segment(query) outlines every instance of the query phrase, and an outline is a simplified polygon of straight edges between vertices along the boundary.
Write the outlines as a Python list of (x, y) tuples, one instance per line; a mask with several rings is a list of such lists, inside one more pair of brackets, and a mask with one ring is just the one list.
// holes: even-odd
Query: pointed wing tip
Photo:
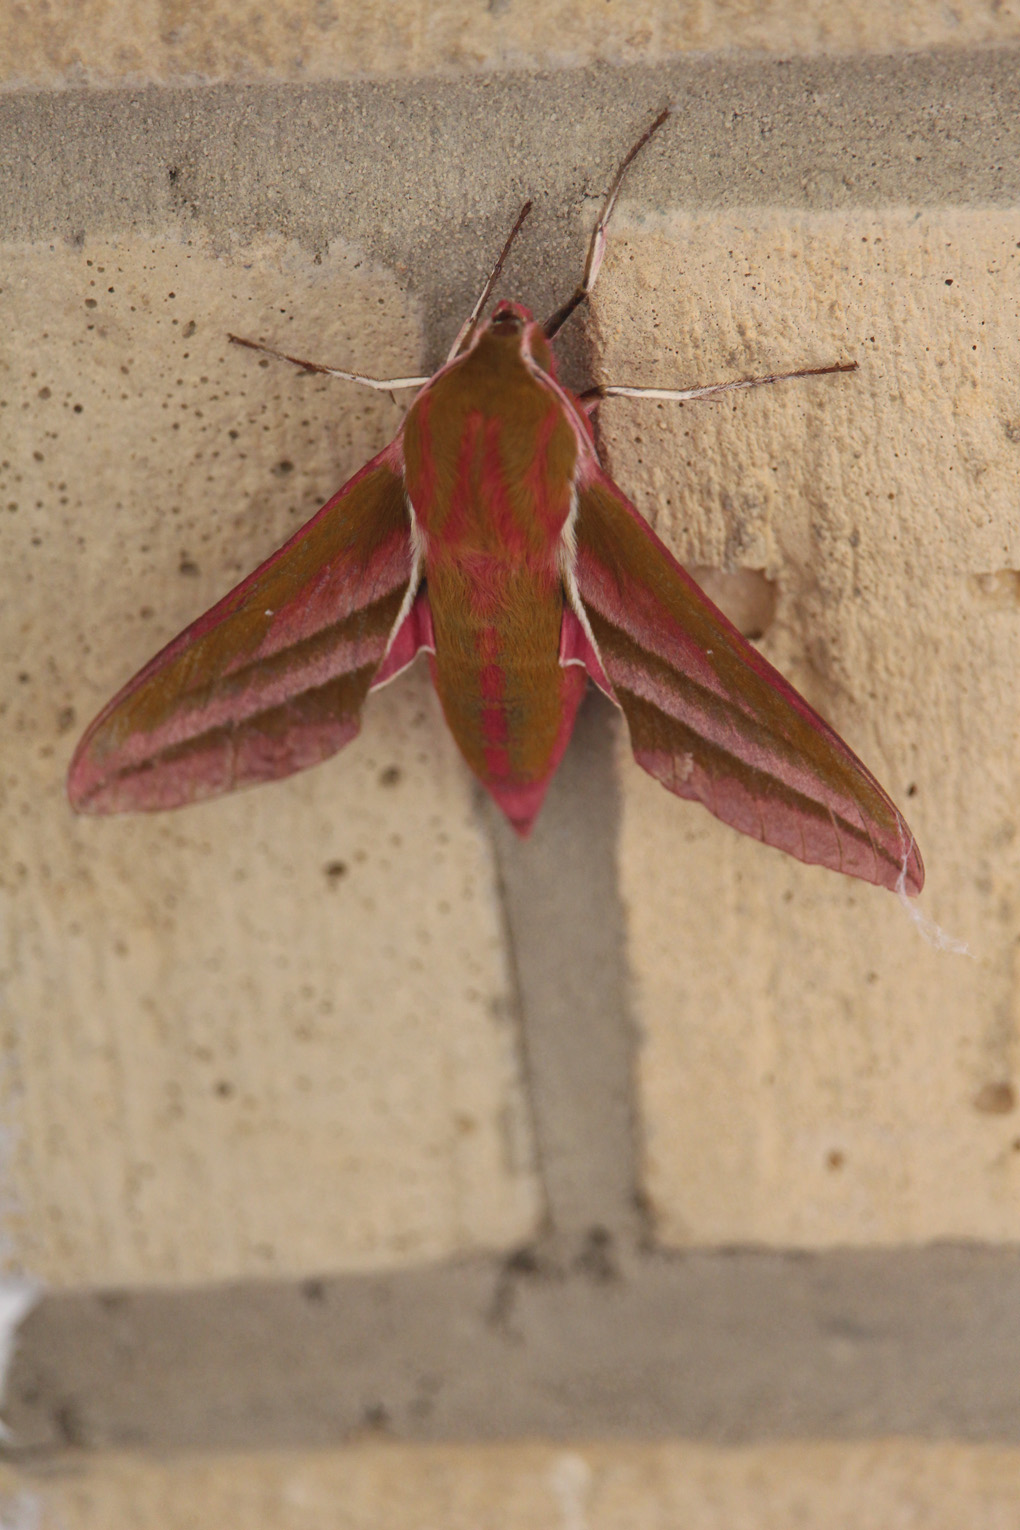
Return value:
[(925, 870), (920, 850), (914, 835), (896, 807), (890, 802), (894, 820), (895, 842), (891, 833), (883, 847), (883, 875), (875, 879), (901, 897), (918, 897), (925, 884)]
[(84, 815), (97, 812), (96, 807), (92, 804), (95, 793), (95, 784), (90, 780), (86, 762), (80, 750), (75, 753), (68, 770), (65, 782), (66, 797), (71, 808), (75, 814)]
[(112, 773), (92, 755), (93, 730), (91, 728), (79, 744), (68, 769), (65, 785), (66, 796), (72, 811), (79, 816), (109, 816), (132, 811), (144, 811), (149, 804), (139, 798), (136, 782), (137, 778), (124, 778), (116, 772)]
[(92, 778), (87, 771), (69, 772), (66, 784), (66, 794), (71, 809), (77, 816), (90, 817), (113, 816), (122, 813), (148, 811), (154, 806), (172, 806), (177, 804), (171, 803), (152, 804), (136, 793), (132, 795), (129, 787), (126, 793), (122, 788), (123, 783)]
[(916, 844), (912, 844), (911, 851), (904, 861), (892, 886), (893, 891), (905, 893), (908, 897), (917, 897), (922, 891), (925, 881), (925, 870), (921, 856)]

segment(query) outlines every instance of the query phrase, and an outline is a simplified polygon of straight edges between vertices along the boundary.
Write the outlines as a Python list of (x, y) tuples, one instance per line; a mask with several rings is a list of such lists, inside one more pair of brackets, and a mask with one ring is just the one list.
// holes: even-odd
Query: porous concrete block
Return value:
[(890, 1525), (923, 1525), (926, 1530), (1012, 1530), (1020, 1513), (1020, 1456), (1014, 1447), (892, 1441), (839, 1444), (793, 1442), (727, 1449), (676, 1442), (591, 1445), (408, 1446), (367, 1443), (336, 1452), (186, 1457), (157, 1460), (119, 1456), (85, 1458), (51, 1474), (5, 1475), (0, 1492), (0, 1512), (13, 1530), (105, 1530), (126, 1525), (138, 1530), (318, 1530), (325, 1522), (339, 1530), (433, 1530), (547, 1530), (676, 1530), (844, 1530), (887, 1530)]
[(489, 0), (485, 5), (452, 0), (423, 7), (414, 0), (393, 0), (382, 8), (368, 0), (285, 0), (269, 9), (257, 0), (166, 0), (159, 6), (140, 5), (136, 0), (86, 0), (77, 4), (32, 5), (26, 0), (9, 0), (0, 18), (0, 71), (9, 84), (50, 86), (121, 83), (274, 79), (299, 81), (371, 75), (459, 73), (515, 68), (550, 70), (600, 62), (615, 66), (653, 65), (689, 52), (741, 50), (776, 55), (1006, 44), (1020, 37), (1020, 12), (1011, 0), (972, 0), (965, 5), (935, 7), (917, 0), (891, 8), (879, 0), (813, 0), (796, 6), (777, 0), (748, 6), (743, 0), (641, 0), (618, 6), (596, 0)]
[(420, 324), (390, 274), (341, 249), (317, 263), (283, 242), (239, 255), (166, 235), (6, 251), (2, 300), (5, 358), (2, 517), (6, 595), (0, 613), (0, 710), (4, 711), (2, 932), (5, 1162), (9, 1262), (55, 1285), (172, 1282), (385, 1266), (520, 1242), (539, 1214), (491, 853), (477, 814), (476, 790), (448, 735), (424, 668), (412, 671), (368, 701), (362, 735), (335, 759), (297, 778), (166, 815), (76, 820), (62, 784), (73, 741), (94, 712), (156, 650), (273, 549), (397, 430), (401, 410), (388, 397), (313, 378), (227, 344), (226, 331), (256, 332), (334, 363), (416, 371)]
[(800, 864), (729, 831), (697, 806), (675, 801), (620, 752), (624, 810), (620, 856), (638, 1023), (646, 1186), (659, 1234), (667, 1243), (874, 1244), (958, 1237), (1015, 1240), (1020, 1224), (1016, 930), (1020, 897), (1016, 723), (1020, 698), (1020, 524), (1016, 515), (1020, 452), (1020, 358), (1015, 297), (1020, 258), (1015, 211), (895, 209), (824, 214), (754, 210), (618, 226), (594, 308), (604, 380), (685, 386), (849, 359), (861, 363), (855, 374), (782, 383), (698, 405), (614, 400), (602, 408), (603, 438), (612, 472), (683, 562), (739, 573), (777, 602), (761, 648), (844, 736), (901, 805), (923, 849), (929, 875), (921, 906), (971, 949), (969, 958), (934, 949), (891, 895)]

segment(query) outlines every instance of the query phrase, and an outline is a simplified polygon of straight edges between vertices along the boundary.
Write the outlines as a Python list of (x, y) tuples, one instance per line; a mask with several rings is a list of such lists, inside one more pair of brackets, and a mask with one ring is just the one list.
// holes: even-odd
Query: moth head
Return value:
[(531, 360), (547, 373), (554, 374), (555, 366), (552, 350), (540, 323), (536, 322), (531, 311), (522, 305), (502, 299), (495, 307), (483, 330), (505, 343), (516, 345), (520, 353)]

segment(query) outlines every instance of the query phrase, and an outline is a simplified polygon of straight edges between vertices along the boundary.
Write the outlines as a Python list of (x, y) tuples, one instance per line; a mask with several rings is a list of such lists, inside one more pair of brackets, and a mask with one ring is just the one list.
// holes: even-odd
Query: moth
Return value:
[(580, 285), (543, 324), (516, 302), (501, 301), (483, 318), (510, 247), (531, 206), (526, 204), (445, 362), (432, 377), (373, 379), (295, 358), (252, 341), (238, 342), (314, 371), (388, 390), (417, 390), (398, 435), (278, 551), (153, 658), (105, 707), (83, 736), (71, 763), (67, 791), (76, 811), (94, 813), (167, 809), (310, 767), (340, 749), (358, 733), (365, 699), (426, 651), (446, 721), (469, 766), (521, 836), (530, 831), (567, 745), (589, 677), (623, 711), (636, 761), (672, 793), (698, 801), (729, 826), (797, 857), (891, 889), (919, 893), (924, 871), (914, 838), (890, 797), (837, 734), (726, 619), (676, 561), (600, 464), (591, 418), (600, 400), (611, 395), (691, 401), (786, 378), (854, 370), (848, 362), (685, 390), (602, 385), (578, 396), (558, 380), (552, 345), (565, 322), (592, 291), (605, 253), (607, 227), (629, 164), (671, 115), (667, 106), (632, 147), (616, 173), (593, 233)]

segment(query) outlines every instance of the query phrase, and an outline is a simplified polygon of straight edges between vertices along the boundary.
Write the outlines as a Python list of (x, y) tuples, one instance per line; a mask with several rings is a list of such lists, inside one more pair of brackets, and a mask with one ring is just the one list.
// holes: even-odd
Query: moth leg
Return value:
[(497, 260), (471, 312), (459, 331), (448, 355), (447, 361), (452, 360), (472, 336), (480, 315), (493, 291), (501, 273), (503, 265), (513, 243), (533, 205), (532, 201), (528, 199), (522, 207)]
[(377, 379), (341, 370), (296, 357), (267, 345), (229, 333), (228, 339), (233, 343), (293, 364), (305, 371), (322, 374), (367, 386), (380, 391), (387, 391), (420, 387), (429, 381), (429, 377), (410, 377), (391, 379)]
[(572, 295), (542, 326), (547, 339), (552, 340), (577, 307), (588, 297), (594, 286), (604, 257), (607, 241), (606, 232), (627, 170), (638, 154), (671, 115), (673, 109), (667, 105), (631, 148), (620, 165), (609, 191), (592, 235), (581, 282)]
[(687, 389), (675, 389), (621, 385), (596, 385), (579, 395), (579, 401), (589, 414), (603, 398), (617, 396), (679, 402), (714, 398), (731, 391), (759, 386), (799, 378), (850, 372), (858, 369), (858, 362), (841, 362), (825, 366), (743, 378), (724, 383)]

